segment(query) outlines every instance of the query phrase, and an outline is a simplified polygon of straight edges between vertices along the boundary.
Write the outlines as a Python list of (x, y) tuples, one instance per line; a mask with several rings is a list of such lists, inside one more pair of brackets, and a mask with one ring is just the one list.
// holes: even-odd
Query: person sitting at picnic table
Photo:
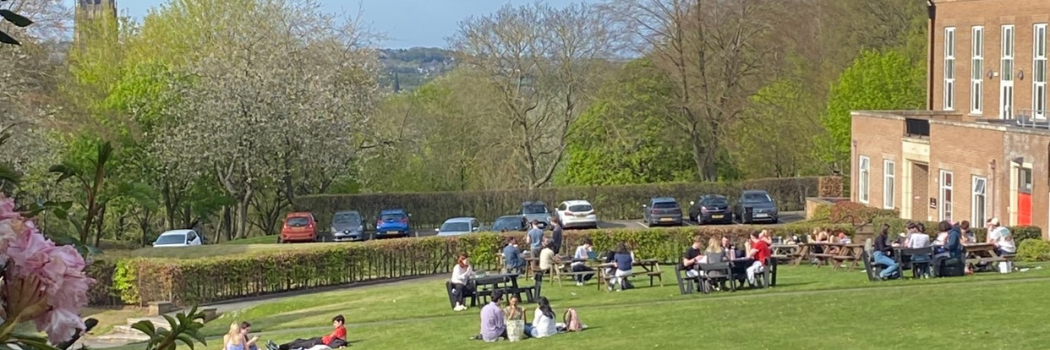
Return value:
[(453, 269), (450, 281), (452, 284), (456, 305), (453, 309), (455, 311), (462, 311), (467, 309), (464, 303), (464, 296), (472, 292), (468, 284), (469, 280), (475, 277), (475, 273), (470, 264), (468, 257), (465, 253), (462, 253), (458, 256), (456, 264)]
[(995, 244), (996, 248), (996, 253), (1000, 255), (1014, 255), (1016, 252), (1016, 246), (1011, 233), (1009, 229), (1000, 225), (1000, 222), (998, 218), (991, 218), (987, 224), (987, 243)]
[(541, 272), (547, 272), (553, 269), (557, 269), (560, 265), (560, 260), (559, 258), (553, 249), (553, 243), (549, 240), (545, 239), (543, 243), (543, 247), (540, 253), (539, 258), (539, 267)]
[(771, 235), (767, 229), (762, 229), (759, 235), (759, 238), (764, 241), (769, 245), (773, 244)]
[(893, 247), (889, 241), (889, 230), (890, 228), (888, 224), (883, 224), (879, 235), (875, 237), (873, 247), (873, 254), (872, 258), (874, 263), (886, 266), (879, 274), (879, 280), (886, 280), (891, 278), (899, 267), (896, 261), (891, 257), (893, 253)]
[(334, 349), (335, 348), (344, 347), (348, 345), (347, 338), (347, 332), (345, 326), (345, 319), (342, 315), (338, 315), (332, 318), (333, 332), (325, 336), (306, 339), (299, 339), (285, 344), (277, 345), (271, 340), (267, 344), (268, 350), (281, 350), (304, 349), (308, 349), (318, 345), (324, 345)]
[(525, 333), (534, 338), (541, 338), (550, 336), (558, 333), (557, 325), (555, 317), (556, 316), (550, 305), (549, 300), (545, 297), (540, 297), (537, 303), (538, 305), (536, 310), (534, 313), (534, 318), (531, 324), (525, 324)]
[[(907, 234), (903, 247), (911, 249), (917, 249), (926, 248), (931, 246), (930, 237), (924, 232), (918, 230), (918, 226), (914, 223), (909, 223), (907, 226)], [(924, 263), (931, 261), (932, 257), (927, 254), (917, 254), (911, 256), (911, 262)], [(929, 278), (929, 266), (927, 263), (920, 273), (924, 277)]]
[(763, 271), (767, 260), (772, 254), (769, 244), (760, 238), (760, 233), (756, 232), (751, 233), (750, 248), (747, 257), (755, 260), (752, 264), (746, 271), (748, 283), (751, 285), (755, 285), (755, 274)]
[(503, 290), (497, 289), (492, 291), (491, 296), (491, 301), (483, 307), (480, 313), (480, 333), (473, 338), (477, 340), (482, 340), (486, 342), (494, 342), (501, 338), (508, 339), (508, 332), (505, 323), (505, 315), (499, 304), (503, 294)]
[(614, 283), (619, 285), (618, 291), (622, 291), (626, 288), (629, 288), (629, 284), (626, 278), (632, 275), (633, 265), (634, 260), (632, 252), (629, 251), (625, 243), (619, 243), (616, 250), (613, 263), (616, 269), (614, 273), (613, 278), (608, 285), (609, 290), (612, 291)]
[(972, 229), (971, 230), (971, 225), (969, 221), (964, 220), (959, 224), (964, 244), (972, 244), (977, 243), (976, 235)]
[(256, 344), (260, 338), (257, 336), (250, 338), (248, 336), (251, 327), (250, 323), (246, 321), (242, 321), (240, 324), (240, 330), (246, 346), (246, 350), (259, 350)]
[(504, 266), (508, 273), (523, 273), (525, 268), (526, 262), (522, 256), (521, 251), (514, 238), (510, 238), (507, 245), (503, 250)]
[(522, 339), (525, 334), (525, 320), (527, 317), (525, 309), (519, 304), (520, 302), (516, 296), (511, 296), (508, 302), (508, 306), (503, 309), (505, 320), (507, 339), (512, 342)]
[[(576, 248), (573, 258), (574, 260), (570, 266), (572, 272), (589, 272), (594, 270), (586, 265), (585, 261), (589, 259), (592, 251), (592, 243), (590, 238), (585, 238), (582, 244)], [(588, 274), (576, 275), (575, 277), (578, 286), (582, 286), (594, 276), (593, 272)]]
[[(703, 247), (703, 240), (702, 236), (698, 235), (694, 237), (692, 245), (686, 249), (683, 254), (682, 261), (679, 269), (685, 272), (686, 277), (693, 278), (700, 276), (700, 274), (697, 269), (698, 265), (706, 261), (706, 256), (700, 251)], [(717, 247), (718, 241), (712, 237), (710, 241), (714, 241)]]

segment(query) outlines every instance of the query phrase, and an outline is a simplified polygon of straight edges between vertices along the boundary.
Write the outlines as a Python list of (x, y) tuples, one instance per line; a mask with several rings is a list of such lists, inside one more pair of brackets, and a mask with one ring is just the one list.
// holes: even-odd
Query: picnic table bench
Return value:
[[(641, 267), (644, 270), (637, 273), (632, 273), (632, 276), (644, 276), (649, 277), (650, 283), (650, 287), (654, 285), (656, 279), (660, 279), (661, 287), (663, 286), (662, 275), (662, 271), (659, 266), (659, 261), (656, 259), (642, 259), (634, 261), (633, 266)], [(608, 282), (608, 279), (612, 278), (616, 275), (610, 275), (606, 270), (611, 269), (615, 269), (615, 264), (611, 263), (602, 263), (597, 266), (599, 274), (598, 287), (601, 291), (602, 284)]]
[(789, 262), (794, 261), (799, 257), (802, 252), (802, 246), (795, 244), (775, 244), (770, 247), (772, 252), (772, 257), (777, 259), (781, 261)]
[(1000, 255), (997, 251), (995, 244), (991, 243), (977, 243), (975, 244), (964, 244), (964, 248), (966, 253), (966, 260), (967, 264), (988, 264), (998, 262), (1012, 262), (1015, 256), (1011, 255)]

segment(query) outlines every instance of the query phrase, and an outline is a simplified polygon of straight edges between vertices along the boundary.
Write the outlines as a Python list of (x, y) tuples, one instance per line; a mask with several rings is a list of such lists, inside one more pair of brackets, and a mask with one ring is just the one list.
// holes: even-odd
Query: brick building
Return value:
[(882, 208), (898, 208), (903, 218), (934, 221), (947, 220), (968, 220), (979, 223), (996, 216), (1009, 225), (1033, 225), (1042, 227), (1045, 239), (1050, 228), (1050, 122), (1047, 118), (1047, 26), (1050, 21), (1050, 0), (931, 0), (929, 4), (929, 38), (927, 111), (856, 111), (852, 113), (851, 200)]

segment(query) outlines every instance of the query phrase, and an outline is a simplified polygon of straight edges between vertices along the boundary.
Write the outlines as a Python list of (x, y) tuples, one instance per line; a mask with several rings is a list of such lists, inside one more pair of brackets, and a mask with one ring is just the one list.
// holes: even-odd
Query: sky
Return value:
[[(354, 14), (359, 8), (363, 10), (362, 19), (372, 30), (381, 33), (387, 38), (380, 46), (387, 48), (436, 47), (447, 47), (446, 38), (454, 34), (459, 21), (468, 17), (485, 15), (494, 12), (506, 4), (521, 5), (530, 3), (534, 0), (347, 0), (317, 0), (327, 12)], [(125, 14), (140, 20), (150, 9), (169, 0), (116, 0), (121, 14)], [(562, 6), (576, 2), (596, 0), (547, 0), (546, 3), (555, 6)]]

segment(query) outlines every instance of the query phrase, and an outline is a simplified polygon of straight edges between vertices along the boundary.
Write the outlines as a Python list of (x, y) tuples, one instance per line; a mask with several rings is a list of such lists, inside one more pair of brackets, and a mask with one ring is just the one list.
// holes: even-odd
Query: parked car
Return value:
[(164, 232), (157, 238), (153, 244), (153, 248), (170, 247), (176, 247), (197, 246), (202, 245), (202, 236), (198, 235), (194, 230), (184, 229), (179, 230), (173, 230)]
[(564, 228), (597, 228), (598, 224), (598, 218), (595, 210), (591, 204), (584, 200), (569, 200), (561, 203), (556, 210), (556, 214), (560, 222)]
[(522, 203), (521, 214), (527, 222), (538, 221), (541, 229), (547, 229), (550, 225), (550, 220), (551, 214), (546, 204), (541, 201), (527, 201)]
[(451, 236), (460, 235), (478, 232), (480, 231), (480, 224), (477, 219), (470, 217), (459, 217), (457, 218), (451, 218), (445, 221), (440, 228), (436, 230), (438, 236)]
[(729, 200), (725, 196), (716, 194), (702, 195), (695, 201), (690, 202), (689, 218), (701, 225), (708, 223), (721, 223), (728, 224), (733, 222), (733, 215), (730, 210)]
[(399, 209), (385, 210), (381, 211), (377, 218), (376, 227), (376, 233), (375, 238), (400, 237), (407, 237), (411, 231), (409, 220), (411, 215), (400, 208)]
[[(767, 221), (775, 223), (779, 221), (778, 210), (775, 200), (773, 200), (765, 190), (746, 190), (741, 193), (734, 206), (734, 213), (741, 223), (751, 223), (761, 221)], [(747, 208), (752, 208), (753, 217), (749, 221), (745, 216), (745, 212)]]
[(496, 219), (491, 227), (491, 231), (498, 232), (505, 230), (513, 232), (516, 231), (527, 231), (528, 227), (527, 221), (525, 217), (521, 215), (510, 215), (506, 216), (502, 216)]
[(332, 236), (335, 241), (358, 241), (366, 239), (365, 231), (362, 218), (359, 212), (355, 211), (339, 211), (333, 215), (331, 227)]
[(293, 212), (287, 214), (280, 234), (278, 238), (278, 243), (301, 242), (313, 242), (317, 240), (317, 228), (316, 221), (312, 213), (306, 212)]
[(648, 205), (643, 205), (643, 215), (648, 226), (665, 225), (683, 225), (683, 217), (681, 208), (675, 199), (670, 197), (652, 197)]

